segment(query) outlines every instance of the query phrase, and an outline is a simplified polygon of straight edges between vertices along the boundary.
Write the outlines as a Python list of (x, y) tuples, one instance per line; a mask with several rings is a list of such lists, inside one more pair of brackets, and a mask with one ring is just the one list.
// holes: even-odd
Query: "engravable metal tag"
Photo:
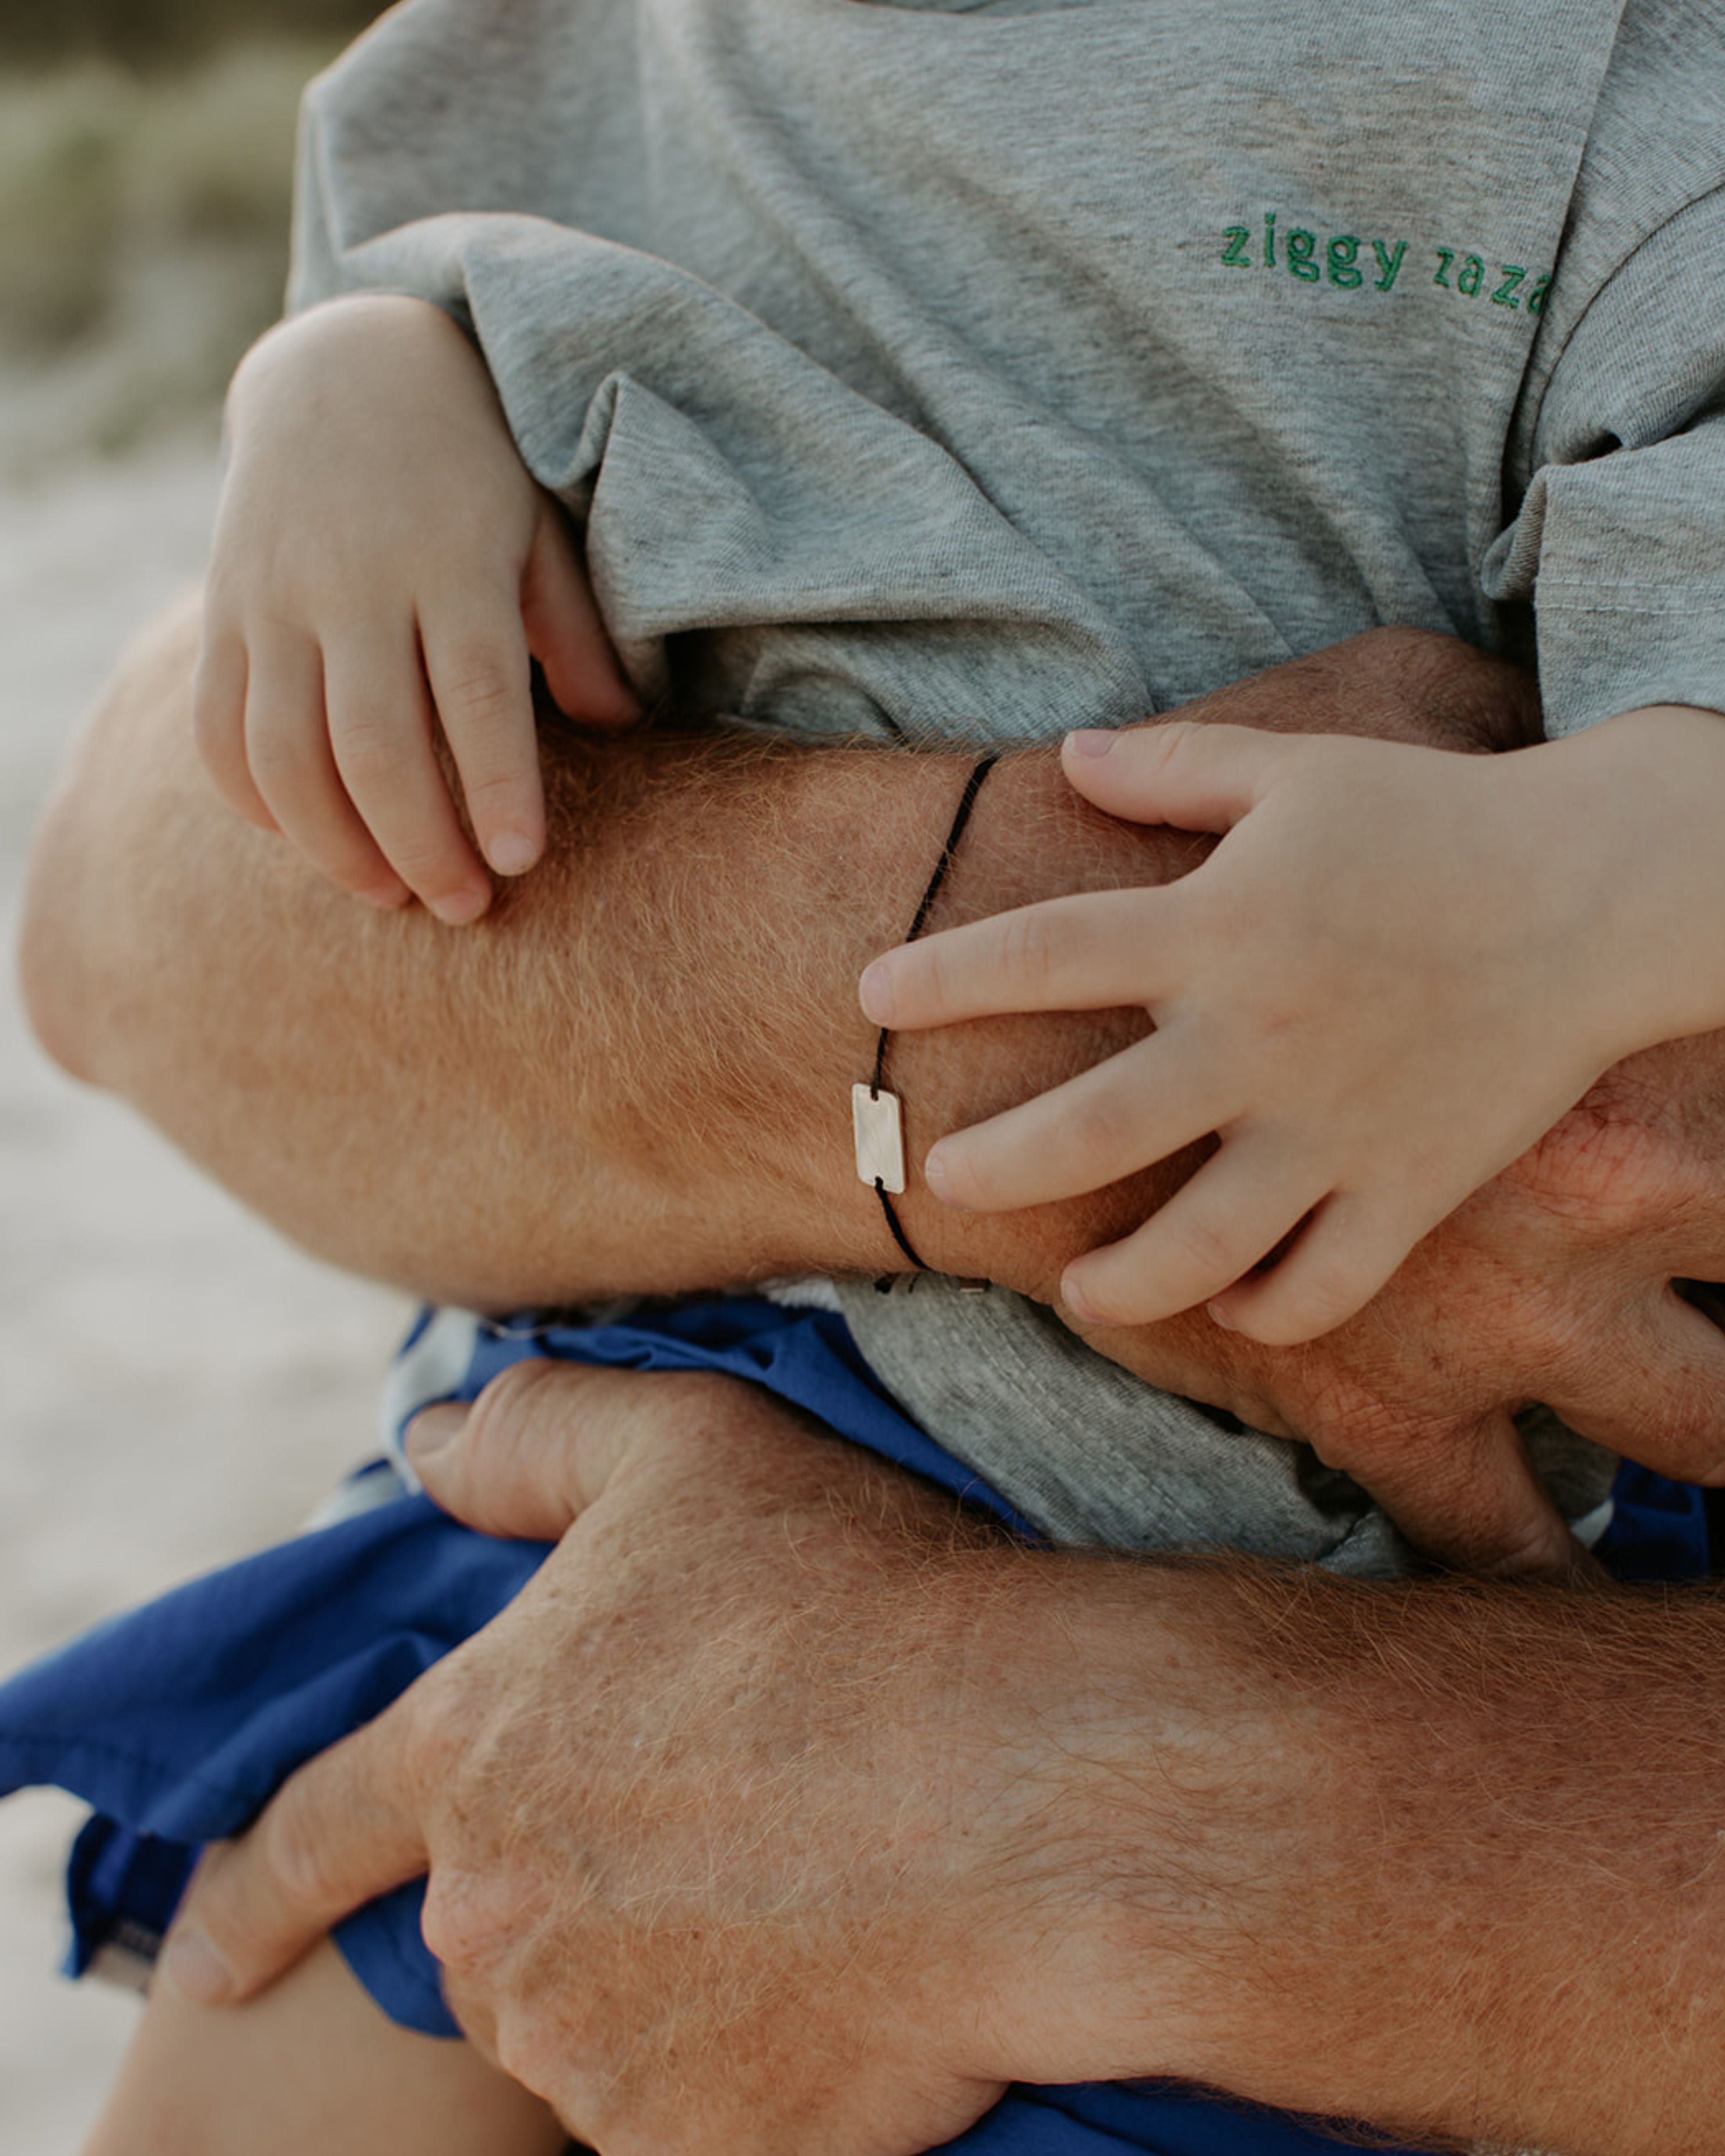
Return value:
[(902, 1132), (900, 1098), (887, 1091), (873, 1092), (867, 1084), (853, 1086), (853, 1110), (857, 1173), (860, 1180), (872, 1188), (877, 1182), (890, 1194), (901, 1194), (905, 1188)]

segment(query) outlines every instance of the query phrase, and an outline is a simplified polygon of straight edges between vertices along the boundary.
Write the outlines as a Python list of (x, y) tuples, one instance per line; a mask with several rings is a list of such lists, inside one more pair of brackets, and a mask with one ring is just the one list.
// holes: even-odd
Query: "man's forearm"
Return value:
[[(193, 757), (187, 705), (197, 624), (188, 617), (133, 658), (46, 824), (28, 894), (23, 953), (27, 992), (45, 1040), (74, 1069), (121, 1092), (285, 1231), (341, 1264), (479, 1307), (708, 1286), (793, 1270), (903, 1269), (878, 1204), (853, 1169), (849, 1088), (871, 1072), (875, 1036), (855, 1003), (860, 968), (905, 933), (959, 796), (969, 757), (789, 747), (727, 735), (592, 740), (547, 730), (555, 853), (475, 927), (451, 932), (418, 913), (378, 916), (323, 886), (285, 846), (225, 814)], [(1711, 1325), (1669, 1292), (1671, 1277), (1725, 1278), (1725, 1035), (1640, 1058), (1421, 1245), (1368, 1310), (1319, 1343), (1284, 1353), (1222, 1332), (1201, 1312), (1094, 1342), (1136, 1373), (1274, 1433), (1300, 1435), (1378, 1495), (1419, 1541), (1471, 1563), (1560, 1563), (1568, 1545), (1520, 1458), (1509, 1410), (1540, 1399), (1579, 1430), (1673, 1473), (1712, 1477), (1725, 1444), (1725, 1350)], [(890, 1077), (905, 1102), (911, 1182), (898, 1211), (927, 1262), (1053, 1300), (1067, 1260), (1137, 1225), (1194, 1163), (1189, 1152), (1087, 1199), (1008, 1215), (954, 1215), (932, 1199), (919, 1164), (932, 1138), (1048, 1089), (1142, 1029), (1142, 1011), (1008, 1019), (893, 1040)], [(1528, 681), (1450, 639), (1384, 630), (1214, 694), (1187, 716), (1485, 747), (1521, 737)], [(1163, 880), (1190, 863), (1195, 840), (1099, 817), (1066, 788), (1050, 751), (1009, 757), (985, 787), (933, 925), (1074, 890)]]
[[(452, 933), (419, 912), (378, 916), (326, 888), (283, 845), (226, 814), (195, 762), (183, 713), (193, 627), (187, 619), (132, 665), (48, 821), (35, 866), (24, 950), (26, 981), (44, 1034), (82, 1074), (126, 1096), (244, 1199), (324, 1255), (438, 1296), (485, 1305), (695, 1286), (808, 1267), (889, 1269), (901, 1262), (850, 1155), (849, 1087), (870, 1071), (874, 1034), (855, 999), (861, 966), (901, 935), (937, 852), (969, 759), (793, 749), (726, 737), (547, 740), (553, 856), (477, 927)], [(916, 1162), (940, 1130), (1036, 1091), (1143, 1027), (1141, 1014), (1029, 1020), (895, 1045), (894, 1080), (906, 1095), (912, 1175), (902, 1216), (930, 1262), (1040, 1289), (1094, 1225), (1093, 1206), (1011, 1221), (957, 1220), (928, 1199)], [(1064, 889), (1156, 878), (1184, 864), (1192, 842), (1109, 824), (1070, 795), (1050, 754), (1014, 757), (993, 777), (941, 909), (952, 921)]]
[[(1725, 1605), (1704, 1591), (1675, 1599), (1465, 1587), (1374, 1588), (1232, 1568), (1174, 1571), (1057, 1560), (1044, 1589), (1021, 1579), (1012, 1653), (1046, 1666), (1083, 1668), (1082, 1707), (1048, 1709), (1075, 1796), (1057, 1840), (1086, 1952), (1065, 1955), (1070, 1981), (1039, 1987), (1026, 1970), (1023, 2025), (1053, 2040), (1019, 2063), (1027, 2078), (1178, 2073), (1266, 2102), (1366, 2121), (1422, 2143), (1442, 2136), (1584, 2156), (1697, 2156), (1717, 2146), (1725, 2080)], [(1137, 1973), (1111, 1993), (1108, 1966)]]

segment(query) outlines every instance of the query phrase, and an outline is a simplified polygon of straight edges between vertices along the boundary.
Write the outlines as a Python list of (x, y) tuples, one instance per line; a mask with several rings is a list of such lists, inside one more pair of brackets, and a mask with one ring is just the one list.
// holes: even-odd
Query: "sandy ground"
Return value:
[[(107, 1612), (290, 1530), (370, 1440), (377, 1378), (405, 1316), (395, 1299), (334, 1275), (279, 1243), (116, 1104), (77, 1088), (46, 1062), (24, 1027), (9, 968), (0, 983), (0, 1671)], [(0, 941), (12, 948), (27, 835), (67, 739), (88, 707), (123, 640), (200, 567), (215, 488), (213, 455), (203, 443), (160, 448), (129, 465), (86, 470), (28, 491), (0, 491)], [(128, 1999), (54, 1976), (62, 1941), (57, 1875), (77, 1808), (58, 1796), (31, 1794), (0, 1805), (0, 2149), (22, 2156), (74, 2156), (135, 2014)]]

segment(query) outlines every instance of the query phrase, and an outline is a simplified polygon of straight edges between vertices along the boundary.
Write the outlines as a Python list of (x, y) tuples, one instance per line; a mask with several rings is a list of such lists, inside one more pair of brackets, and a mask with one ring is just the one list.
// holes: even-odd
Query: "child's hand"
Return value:
[[(1096, 1189), (1216, 1133), (1221, 1147), (1143, 1228), (1068, 1268), (1062, 1292), (1082, 1321), (1148, 1323), (1208, 1300), (1219, 1321), (1272, 1345), (1307, 1340), (1339, 1324), (1373, 1296), (1426, 1231), (1540, 1137), (1612, 1063), (1653, 1037), (1629, 987), (1635, 964), (1615, 932), (1599, 806), (1577, 801), (1577, 743), (1482, 759), (1387, 743), (1173, 723), (1070, 738), (1064, 766), (1076, 790), (1112, 814), (1227, 834), (1210, 859), (1173, 886), (1065, 897), (937, 935), (889, 953), (863, 976), (864, 1008), (876, 1022), (903, 1029), (1008, 1012), (1144, 1005), (1157, 1022), (1153, 1035), (1046, 1095), (937, 1143), (926, 1163), (930, 1187), (950, 1204), (987, 1211), (1018, 1209)], [(1245, 1278), (1298, 1229), (1298, 1239), (1271, 1269)]]
[(484, 859), (501, 875), (521, 875), (542, 855), (546, 825), (530, 688), (530, 654), (541, 661), (552, 696), (569, 716), (598, 725), (625, 724), (639, 714), (598, 618), (562, 511), (521, 464), (481, 359), (442, 311), (409, 298), (365, 297), (332, 302), (273, 331), (242, 364), (230, 400), (231, 459), (218, 516), (194, 712), (200, 748), (220, 792), (244, 817), (285, 835), (344, 889), (387, 906), (417, 896), (444, 921), (465, 923), (486, 911), (492, 886), (461, 826), (434, 747), (440, 726)]

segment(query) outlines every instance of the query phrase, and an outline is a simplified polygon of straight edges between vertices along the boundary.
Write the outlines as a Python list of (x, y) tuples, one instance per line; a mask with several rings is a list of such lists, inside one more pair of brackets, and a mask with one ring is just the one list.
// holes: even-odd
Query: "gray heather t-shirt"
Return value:
[[(1034, 741), (1076, 725), (1123, 724), (1382, 622), (1415, 623), (1539, 663), (1549, 727), (1567, 732), (1652, 701), (1725, 701), (1725, 6), (1702, 0), (1019, 0), (886, 6), (866, 0), (409, 0), (313, 88), (305, 110), (293, 301), (365, 287), (411, 290), (450, 307), (478, 337), (529, 465), (583, 518), (594, 587), (638, 685), (689, 708), (810, 732), (930, 742)], [(1380, 1520), (1298, 1448), (1238, 1436), (1089, 1355), (1032, 1305), (926, 1280), (911, 1295), (843, 1291), (865, 1353), (932, 1429), (1054, 1532), (1145, 1547), (1219, 1540), (1372, 1569), (1395, 1559)], [(1589, 1460), (1567, 1499), (1580, 1513), (1602, 1493), (1609, 1463)]]

